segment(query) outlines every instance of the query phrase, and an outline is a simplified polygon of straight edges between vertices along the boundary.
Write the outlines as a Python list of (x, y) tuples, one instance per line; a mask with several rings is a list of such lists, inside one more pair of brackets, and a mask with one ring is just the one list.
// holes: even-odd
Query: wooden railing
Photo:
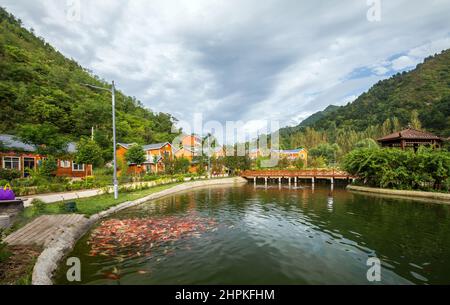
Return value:
[(287, 178), (291, 177), (292, 178), (296, 177), (301, 178), (324, 178), (347, 179), (354, 179), (351, 175), (344, 171), (338, 170), (331, 170), (250, 170), (242, 172), (241, 176), (245, 178), (276, 178), (280, 177)]

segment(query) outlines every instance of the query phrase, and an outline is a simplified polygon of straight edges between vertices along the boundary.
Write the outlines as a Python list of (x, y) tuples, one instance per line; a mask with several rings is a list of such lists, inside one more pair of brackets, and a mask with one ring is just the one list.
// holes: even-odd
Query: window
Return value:
[(27, 169), (25, 168), (31, 169), (35, 169), (36, 161), (35, 163), (35, 158), (33, 158), (25, 157), (24, 160), (24, 168)]
[(12, 169), (19, 170), (21, 169), (21, 165), (20, 158), (18, 157), (4, 157), (3, 160), (3, 168), (8, 169)]
[(80, 164), (72, 163), (72, 170), (75, 171), (84, 171), (84, 164)]
[(60, 162), (60, 167), (63, 168), (69, 168), (71, 167), (71, 163), (70, 161), (62, 160)]

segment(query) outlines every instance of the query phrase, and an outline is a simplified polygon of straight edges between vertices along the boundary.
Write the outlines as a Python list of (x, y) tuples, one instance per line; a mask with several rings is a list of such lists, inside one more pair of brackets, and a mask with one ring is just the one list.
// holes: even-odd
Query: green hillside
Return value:
[(307, 127), (312, 126), (320, 120), (341, 108), (342, 107), (331, 105), (324, 110), (316, 113), (312, 115), (303, 121), (299, 124), (299, 127)]
[(388, 79), (378, 82), (367, 92), (363, 94), (355, 101), (345, 106), (336, 108), (332, 106), (331, 111), (321, 112), (308, 119), (298, 126), (281, 129), (282, 143), (284, 147), (315, 145), (325, 142), (335, 143), (341, 141), (346, 143), (342, 146), (351, 146), (353, 142), (358, 141), (365, 137), (375, 138), (384, 134), (406, 126), (413, 121), (419, 120), (420, 127), (443, 137), (450, 137), (450, 49), (439, 54), (429, 57), (412, 71), (400, 73)]
[(424, 128), (443, 136), (450, 135), (450, 102), (448, 98), (450, 94), (450, 50), (445, 50), (441, 54), (427, 58), (423, 64), (419, 64), (413, 71), (401, 73), (378, 83), (354, 102), (340, 109), (336, 112), (328, 115), (316, 122), (313, 126), (317, 128), (326, 128), (330, 126), (330, 122), (335, 122), (338, 128), (346, 126), (361, 130), (370, 125), (381, 124), (387, 119), (396, 116), (402, 125), (407, 124), (412, 110), (417, 110)]
[(288, 127), (280, 129), (280, 134), (282, 138), (287, 139), (296, 134), (305, 130), (306, 127), (309, 127), (313, 125), (328, 114), (332, 113), (341, 108), (342, 107), (331, 105), (325, 109), (325, 110), (317, 112), (301, 122), (298, 126), (294, 127)]
[[(74, 61), (67, 58), (42, 39), (35, 36), (33, 32), (23, 28), (21, 22), (0, 7), (0, 133), (16, 134), (25, 126), (32, 129), (41, 130), (53, 130), (57, 133), (72, 140), (78, 140), (80, 136), (91, 134), (91, 128), (95, 127), (97, 140), (103, 147), (110, 147), (111, 135), (111, 95), (107, 92), (95, 91), (81, 84), (91, 84), (104, 87), (109, 86), (106, 82), (93, 75)], [(146, 143), (166, 141), (172, 140), (171, 127), (174, 120), (171, 115), (162, 113), (154, 113), (144, 107), (142, 103), (134, 98), (118, 92), (117, 101), (117, 124), (118, 140), (124, 142), (139, 142)]]

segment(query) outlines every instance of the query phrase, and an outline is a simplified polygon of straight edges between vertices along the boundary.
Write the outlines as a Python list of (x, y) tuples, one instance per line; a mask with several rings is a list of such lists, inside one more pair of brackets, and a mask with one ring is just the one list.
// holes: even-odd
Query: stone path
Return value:
[(12, 246), (38, 246), (45, 247), (49, 245), (49, 243), (59, 236), (70, 227), (83, 222), (88, 222), (88, 219), (82, 215), (74, 214), (69, 215), (47, 215), (41, 216), (19, 230), (6, 237), (4, 241)]

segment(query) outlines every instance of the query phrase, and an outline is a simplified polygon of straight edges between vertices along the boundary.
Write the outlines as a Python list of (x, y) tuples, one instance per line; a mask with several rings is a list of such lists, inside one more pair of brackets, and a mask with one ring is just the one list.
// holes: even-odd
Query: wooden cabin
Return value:
[(414, 149), (415, 152), (421, 146), (426, 146), (436, 148), (441, 148), (443, 143), (443, 139), (431, 133), (414, 129), (410, 127), (406, 129), (386, 136), (377, 140), (383, 148), (384, 147), (399, 148), (403, 150), (408, 149)]
[[(0, 151), (0, 169), (18, 170), (23, 178), (28, 176), (27, 169), (36, 170), (38, 167), (47, 156), (38, 154), (35, 147), (22, 142), (21, 140), (12, 135), (0, 134), (0, 141), (3, 147)], [(78, 164), (71, 159), (63, 160), (57, 160), (57, 170), (54, 174), (59, 177), (77, 178), (81, 178), (93, 175), (93, 170), (92, 165)], [(68, 155), (76, 153), (76, 143), (68, 143), (67, 151)]]

